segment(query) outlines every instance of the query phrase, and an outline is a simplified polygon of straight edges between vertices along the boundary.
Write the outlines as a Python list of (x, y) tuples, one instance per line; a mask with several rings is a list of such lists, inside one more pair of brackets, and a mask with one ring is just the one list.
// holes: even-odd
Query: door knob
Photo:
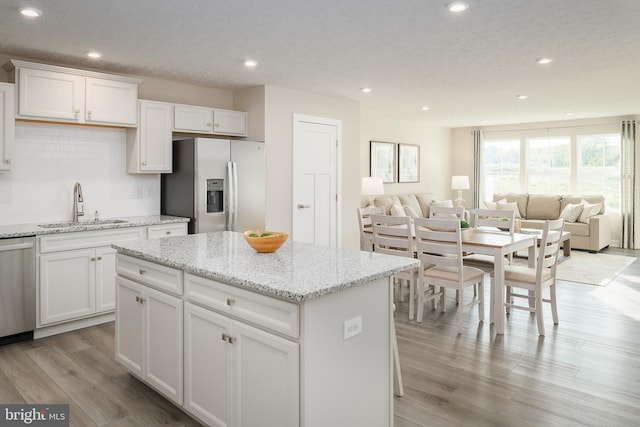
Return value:
[(306, 209), (311, 208), (311, 205), (299, 204), (297, 206), (298, 209)]

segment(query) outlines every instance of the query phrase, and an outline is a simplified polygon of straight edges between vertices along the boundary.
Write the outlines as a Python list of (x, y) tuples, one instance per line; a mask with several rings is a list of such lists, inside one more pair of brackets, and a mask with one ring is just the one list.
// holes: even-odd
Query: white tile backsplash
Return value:
[(126, 172), (126, 130), (121, 129), (24, 122), (16, 122), (16, 139), (10, 172), (0, 174), (0, 225), (60, 221), (69, 221), (72, 216), (72, 203), (74, 182), (80, 182), (82, 186), (86, 216), (80, 219), (93, 219), (95, 210), (99, 211), (102, 218), (122, 216), (155, 215), (160, 214), (160, 174), (131, 175)]

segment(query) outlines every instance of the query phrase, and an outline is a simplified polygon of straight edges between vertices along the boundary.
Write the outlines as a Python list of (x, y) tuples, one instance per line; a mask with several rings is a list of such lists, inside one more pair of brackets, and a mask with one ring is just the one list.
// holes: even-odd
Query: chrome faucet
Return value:
[(82, 189), (80, 183), (76, 182), (74, 187), (73, 206), (73, 222), (78, 222), (78, 218), (85, 215), (84, 211), (83, 198)]

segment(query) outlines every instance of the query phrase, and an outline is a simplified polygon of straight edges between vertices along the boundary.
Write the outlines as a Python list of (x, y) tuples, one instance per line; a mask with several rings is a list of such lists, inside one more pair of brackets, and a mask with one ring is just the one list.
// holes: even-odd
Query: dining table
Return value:
[[(492, 295), (494, 300), (490, 301), (494, 315), (493, 320), (496, 333), (500, 335), (504, 334), (505, 315), (504, 298), (505, 268), (504, 257), (519, 250), (528, 250), (528, 267), (535, 267), (535, 253), (538, 238), (537, 234), (513, 233), (504, 232), (494, 229), (482, 227), (478, 228), (463, 228), (461, 234), (463, 252), (481, 254), (494, 257), (494, 278)], [(365, 247), (374, 250), (373, 233), (369, 230), (365, 230)]]

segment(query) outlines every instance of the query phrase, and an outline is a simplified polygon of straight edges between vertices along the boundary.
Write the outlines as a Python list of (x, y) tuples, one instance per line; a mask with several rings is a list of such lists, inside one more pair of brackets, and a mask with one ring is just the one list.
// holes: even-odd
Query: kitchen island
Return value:
[(219, 232), (176, 237), (169, 239), (129, 242), (112, 245), (117, 251), (116, 358), (133, 374), (207, 425), (250, 426), (393, 426), (393, 390), (391, 328), (393, 320), (391, 274), (418, 266), (417, 260), (352, 250), (346, 250), (288, 241), (277, 252), (270, 254), (255, 253), (240, 233)]

